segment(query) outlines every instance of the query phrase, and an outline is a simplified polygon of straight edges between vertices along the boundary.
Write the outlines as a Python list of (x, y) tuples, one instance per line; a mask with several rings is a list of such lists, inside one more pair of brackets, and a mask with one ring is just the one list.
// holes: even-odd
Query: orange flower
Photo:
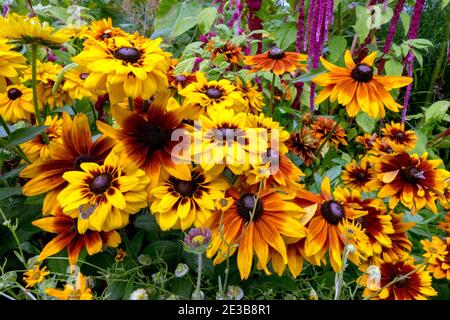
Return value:
[(293, 52), (286, 52), (279, 48), (274, 45), (272, 48), (264, 53), (253, 56), (248, 56), (244, 57), (244, 61), (247, 65), (252, 66), (251, 72), (256, 72), (262, 70), (271, 71), (277, 75), (281, 75), (287, 72), (293, 72), (299, 69), (306, 72), (306, 66), (299, 61), (305, 61), (309, 58), (306, 55)]
[(345, 146), (349, 145), (345, 139), (346, 136), (345, 131), (339, 124), (336, 127), (336, 121), (332, 119), (322, 116), (318, 116), (311, 126), (312, 134), (313, 132), (314, 137), (322, 143), (326, 140), (329, 134), (331, 133), (331, 135), (328, 139), (327, 143), (331, 143), (337, 149), (340, 143)]

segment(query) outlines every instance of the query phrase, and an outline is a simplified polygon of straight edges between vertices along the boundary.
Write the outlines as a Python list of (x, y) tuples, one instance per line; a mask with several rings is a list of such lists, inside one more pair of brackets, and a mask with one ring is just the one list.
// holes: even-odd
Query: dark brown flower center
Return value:
[[(402, 288), (406, 286), (408, 282), (408, 280), (407, 278), (403, 278), (394, 284), (396, 285), (394, 286)], [(395, 273), (394, 278), (397, 278), (402, 277), (405, 275), (399, 271)], [(392, 280), (394, 280), (393, 278)]]
[(106, 30), (101, 36), (101, 39), (104, 40), (108, 39), (112, 37), (112, 34), (110, 30)]
[[(160, 149), (164, 147), (166, 144), (168, 137), (168, 133), (162, 128), (158, 126), (154, 125), (148, 125), (143, 135), (143, 141), (146, 145), (154, 150)], [(169, 137), (170, 139), (170, 134)]]
[(355, 176), (356, 180), (360, 181), (361, 182), (365, 182), (366, 180), (366, 176), (365, 172), (360, 171), (356, 173)]
[(399, 131), (395, 133), (394, 136), (398, 141), (403, 141), (405, 138), (405, 136), (403, 132)]
[(385, 148), (385, 152), (389, 154), (393, 153), (393, 149), (389, 146), (386, 146)]
[(89, 75), (89, 73), (81, 73), (79, 76), (80, 79), (82, 80), (86, 80)]
[(96, 194), (100, 194), (106, 191), (107, 191), (110, 186), (113, 179), (111, 175), (107, 173), (105, 173), (97, 176), (90, 182), (89, 187), (92, 192)]
[[(246, 223), (252, 220), (255, 221), (260, 217), (264, 210), (262, 202), (259, 199), (256, 201), (256, 196), (251, 193), (244, 193), (239, 199), (236, 204), (238, 213), (244, 220)], [(253, 210), (254, 210), (253, 220), (252, 218)], [(256, 202), (256, 207), (255, 206), (255, 200)]]
[(344, 217), (344, 210), (343, 206), (336, 202), (332, 200), (324, 202), (321, 206), (321, 211), (322, 215), (329, 224), (335, 225), (339, 224), (339, 223)]
[(187, 81), (185, 80), (187, 79), (186, 76), (182, 75), (179, 75), (175, 76), (176, 81), (181, 82)]
[(214, 87), (213, 87), (206, 89), (206, 95), (211, 99), (218, 99), (222, 97), (222, 95), (221, 91)]
[(369, 82), (373, 77), (373, 69), (371, 66), (364, 64), (359, 64), (355, 66), (351, 72), (351, 77), (355, 80), (359, 82)]
[(8, 90), (7, 95), (10, 100), (15, 100), (22, 96), (22, 92), (18, 89), (14, 88), (12, 88)]
[(274, 46), (269, 51), (268, 55), (270, 59), (276, 60), (280, 60), (284, 58), (285, 54), (283, 50), (279, 48)]
[(92, 157), (88, 155), (81, 155), (74, 160), (73, 164), (73, 168), (78, 171), (80, 171), (82, 170), (80, 165), (85, 162), (95, 162), (95, 159)]
[(411, 184), (415, 184), (419, 182), (419, 181), (427, 178), (424, 175), (424, 171), (420, 171), (415, 167), (411, 166), (405, 168), (400, 171), (401, 177), (403, 180)]
[(129, 63), (136, 63), (139, 61), (140, 57), (140, 53), (137, 49), (130, 47), (123, 47), (119, 49), (117, 49), (114, 53), (114, 57)]
[(185, 197), (192, 197), (193, 195), (197, 190), (197, 183), (194, 181), (186, 181), (175, 179), (173, 182), (174, 187), (175, 191)]

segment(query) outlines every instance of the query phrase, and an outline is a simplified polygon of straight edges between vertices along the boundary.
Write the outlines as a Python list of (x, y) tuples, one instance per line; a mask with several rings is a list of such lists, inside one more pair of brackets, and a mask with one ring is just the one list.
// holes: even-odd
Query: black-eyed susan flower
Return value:
[(366, 150), (367, 151), (372, 150), (372, 149), (377, 138), (377, 134), (376, 133), (372, 134), (365, 133), (363, 136), (359, 136), (355, 137), (355, 141), (362, 145)]
[(417, 154), (411, 155), (405, 152), (381, 157), (376, 165), (377, 177), (381, 184), (381, 188), (377, 197), (384, 198), (389, 197), (389, 206), (394, 209), (399, 201), (408, 208), (410, 209), (413, 214), (420, 210), (426, 206), (436, 213), (437, 210), (435, 202), (438, 194), (442, 194), (446, 185), (446, 179), (450, 177), (450, 173), (444, 169), (436, 168), (443, 162), (440, 160), (427, 160), (428, 154), (424, 153), (420, 158)]
[(243, 60), (242, 52), (242, 48), (238, 45), (230, 41), (222, 42), (224, 41), (216, 41), (210, 40), (208, 43), (208, 49), (210, 52), (211, 61), (213, 61), (217, 56), (222, 55), (224, 58), (224, 60), (230, 63), (238, 64)]
[(6, 121), (14, 123), (21, 120), (30, 120), (30, 116), (34, 113), (33, 98), (32, 90), (20, 84), (18, 85), (11, 85), (7, 87), (5, 92), (0, 93), (0, 111), (2, 116)]
[(70, 283), (65, 284), (63, 291), (58, 289), (52, 288), (47, 288), (45, 291), (48, 296), (54, 297), (60, 300), (92, 300), (93, 298), (92, 292), (88, 285), (87, 278), (80, 272), (78, 272), (76, 279), (74, 284), (68, 284)]
[(150, 181), (149, 177), (126, 157), (120, 157), (112, 151), (101, 166), (94, 162), (80, 163), (81, 170), (64, 172), (63, 179), (68, 182), (68, 186), (60, 192), (57, 198), (65, 214), (78, 217), (78, 231), (83, 234), (88, 229), (99, 231), (109, 231), (122, 228), (129, 223), (129, 215), (137, 213), (141, 209), (147, 206), (147, 189)]
[[(226, 166), (235, 174), (241, 174), (249, 168), (249, 153), (256, 155), (263, 149), (258, 148), (258, 145), (252, 146), (247, 146), (246, 134), (245, 130), (247, 121), (245, 112), (236, 114), (233, 109), (213, 109), (208, 112), (208, 117), (201, 115), (199, 121), (202, 127), (194, 133), (194, 143), (193, 150), (195, 162), (200, 163), (201, 167), (207, 171), (219, 168), (223, 170)], [(256, 150), (251, 149), (256, 147)]]
[(316, 98), (315, 104), (319, 104), (328, 98), (333, 102), (337, 100), (339, 104), (344, 105), (349, 116), (354, 117), (357, 115), (360, 109), (371, 117), (376, 118), (385, 118), (385, 106), (392, 111), (397, 112), (403, 107), (395, 101), (389, 93), (390, 90), (403, 87), (411, 83), (413, 79), (409, 77), (399, 76), (386, 76), (374, 75), (373, 68), (373, 64), (377, 55), (376, 51), (368, 55), (360, 63), (355, 64), (351, 55), (350, 51), (346, 50), (344, 57), (346, 68), (336, 66), (328, 62), (322, 57), (320, 58), (323, 65), (329, 72), (319, 75), (312, 80), (315, 84), (324, 87)]
[(307, 231), (305, 243), (305, 254), (311, 262), (316, 265), (326, 264), (325, 253), (329, 251), (329, 259), (333, 268), (336, 272), (342, 269), (342, 253), (345, 244), (339, 236), (339, 230), (338, 225), (344, 218), (355, 219), (367, 213), (362, 207), (355, 204), (346, 204), (345, 199), (344, 189), (337, 187), (333, 194), (331, 192), (329, 176), (323, 179), (321, 186), (321, 194), (316, 195), (306, 190), (298, 190), (295, 198), (293, 202), (304, 208), (309, 207), (315, 208), (313, 209), (306, 222)]
[(207, 256), (211, 258), (215, 255), (214, 264), (220, 263), (237, 251), (237, 263), (241, 279), (247, 279), (250, 274), (253, 262), (254, 252), (258, 259), (258, 264), (266, 273), (270, 273), (267, 267), (269, 260), (269, 247), (280, 253), (283, 261), (287, 264), (287, 255), (286, 246), (283, 236), (299, 239), (305, 237), (305, 229), (298, 219), (303, 215), (303, 210), (291, 202), (286, 200), (274, 189), (266, 189), (258, 191), (254, 188), (243, 190), (231, 189), (227, 190), (227, 195), (232, 197), (234, 201), (230, 208), (213, 216), (209, 224), (212, 231), (211, 247), (207, 250)]
[(291, 151), (302, 159), (305, 166), (311, 166), (314, 160), (317, 156), (316, 153), (319, 147), (320, 141), (315, 137), (313, 133), (310, 129), (306, 127), (302, 127), (299, 131), (291, 134), (289, 139), (286, 143), (290, 151)]
[(62, 145), (56, 144), (49, 150), (50, 154), (50, 159), (44, 160), (38, 159), (32, 164), (23, 169), (19, 175), (23, 178), (27, 178), (31, 179), (23, 186), (23, 193), (28, 196), (39, 195), (47, 192), (42, 210), (45, 215), (53, 211), (59, 205), (56, 198), (59, 193), (68, 183), (63, 178), (63, 174), (68, 171), (77, 170), (81, 170), (80, 164), (86, 162), (93, 162), (102, 163), (111, 150), (114, 145), (114, 141), (105, 137), (101, 137), (94, 142), (92, 140), (88, 119), (85, 114), (79, 113), (74, 117), (73, 121), (67, 113), (63, 113), (62, 136)]
[(383, 134), (383, 136), (395, 145), (402, 149), (406, 151), (414, 149), (417, 139), (416, 135), (413, 131), (409, 130), (405, 130), (405, 123), (394, 123), (392, 120), (391, 124), (387, 123), (381, 131)]
[(201, 115), (204, 115), (208, 113), (210, 109), (218, 108), (222, 109), (226, 108), (233, 109), (236, 111), (245, 111), (246, 102), (244, 100), (241, 93), (230, 81), (225, 79), (209, 81), (202, 72), (197, 72), (196, 77), (197, 81), (190, 84), (186, 87), (178, 92), (181, 96), (185, 97), (183, 104), (183, 108), (185, 108), (188, 119), (195, 120)]
[(366, 261), (369, 255), (368, 249), (370, 246), (370, 242), (368, 237), (365, 232), (360, 223), (355, 220), (350, 220), (345, 218), (338, 224), (339, 236), (341, 240), (345, 243), (345, 247), (344, 247), (347, 251), (348, 258), (357, 266), (361, 265), (365, 261)]
[(247, 104), (247, 109), (246, 107), (247, 112), (257, 115), (261, 112), (263, 105), (264, 107), (263, 97), (262, 93), (258, 90), (257, 86), (253, 85), (250, 80), (246, 80), (245, 83), (240, 79), (242, 78), (237, 77), (236, 82), (236, 86), (237, 90), (241, 92), (242, 97)]
[(181, 124), (181, 118), (180, 114), (177, 110), (167, 111), (166, 108), (170, 99), (168, 95), (157, 101), (153, 101), (145, 117), (136, 114), (129, 110), (122, 108), (113, 108), (112, 113), (120, 128), (114, 128), (102, 122), (97, 121), (97, 125), (100, 131), (114, 140), (118, 146), (114, 147), (118, 154), (123, 154), (127, 157), (136, 165), (142, 168), (151, 179), (151, 188), (157, 187), (162, 166), (172, 175), (180, 179), (190, 180), (190, 171), (188, 165), (180, 158), (180, 163), (175, 163), (174, 158), (178, 160), (178, 155), (172, 152), (174, 147), (181, 142), (177, 141), (172, 141), (172, 133), (176, 130), (181, 130), (181, 136), (189, 135), (187, 130), (182, 130), (186, 127)]
[(350, 163), (346, 165), (342, 172), (341, 178), (345, 186), (350, 189), (355, 189), (360, 191), (369, 192), (374, 190), (374, 188), (377, 189), (376, 183), (369, 184), (371, 181), (376, 180), (376, 174), (372, 164), (370, 162), (369, 158), (364, 158), (358, 163), (354, 160)]
[(337, 149), (340, 144), (347, 146), (348, 144), (344, 137), (346, 137), (345, 130), (338, 124), (336, 127), (336, 121), (330, 118), (322, 116), (318, 116), (311, 126), (311, 130), (315, 138), (322, 143), (328, 139), (327, 143), (333, 145)]
[(101, 19), (103, 20), (94, 21), (90, 24), (89, 28), (85, 31), (84, 36), (88, 38), (83, 45), (88, 46), (93, 45), (99, 42), (108, 43), (112, 40), (109, 40), (116, 37), (126, 37), (130, 35), (120, 28), (114, 27), (111, 18)]
[(50, 158), (50, 151), (56, 143), (57, 144), (62, 145), (62, 126), (63, 120), (56, 115), (55, 117), (47, 116), (47, 117), (43, 125), (48, 127), (44, 130), (47, 135), (49, 142), (48, 144), (44, 142), (41, 134), (37, 135), (32, 139), (20, 145), (23, 150), (27, 156), (32, 162), (39, 158), (45, 160)]
[(391, 142), (395, 145), (402, 149), (406, 151), (411, 150), (415, 147), (417, 138), (414, 132), (410, 130), (405, 130), (405, 126), (404, 123), (397, 123), (391, 122), (391, 124), (387, 123), (382, 130), (383, 137), (387, 138)]
[(120, 234), (116, 231), (104, 232), (100, 232), (89, 230), (82, 234), (77, 231), (77, 219), (64, 214), (59, 208), (50, 216), (39, 219), (32, 222), (33, 225), (47, 232), (57, 235), (45, 245), (38, 257), (38, 261), (46, 260), (49, 256), (55, 255), (67, 247), (69, 263), (76, 266), (81, 251), (86, 248), (88, 255), (93, 255), (99, 252), (104, 248), (109, 247), (117, 247), (121, 241)]
[(386, 137), (379, 137), (375, 139), (375, 140), (372, 147), (368, 153), (369, 154), (378, 157), (382, 157), (386, 155), (392, 155), (396, 153), (404, 151), (403, 147), (399, 145), (394, 144), (391, 140)]
[(0, 39), (0, 92), (4, 92), (7, 86), (7, 80), (14, 80), (19, 78), (21, 70), (28, 68), (25, 64), (26, 60), (24, 56), (18, 52), (14, 51), (14, 46), (9, 44), (7, 39)]
[(180, 74), (175, 75), (173, 72), (169, 72), (168, 75), (168, 79), (170, 87), (172, 87), (180, 91), (188, 86), (188, 85), (197, 81), (196, 73), (192, 73), (184, 72)]
[(425, 252), (423, 255), (427, 262), (427, 270), (431, 272), (434, 278), (439, 279), (445, 279), (450, 280), (450, 236), (442, 239), (436, 236), (432, 236), (432, 240), (430, 241), (426, 239), (421, 240), (422, 245)]
[(34, 287), (35, 285), (40, 283), (44, 281), (45, 277), (51, 273), (47, 271), (47, 267), (45, 266), (41, 269), (39, 265), (34, 265), (33, 267), (27, 270), (24, 274), (23, 278), (26, 284), (26, 288)]
[(59, 45), (67, 41), (70, 38), (61, 30), (55, 32), (53, 27), (49, 26), (48, 22), (40, 22), (36, 15), (35, 17), (21, 16), (14, 13), (0, 18), (0, 36), (9, 40), (17, 41), (24, 44), (37, 43), (48, 46), (55, 45)]
[(211, 170), (207, 172), (203, 171), (200, 167), (194, 167), (191, 171), (189, 180), (181, 180), (163, 171), (160, 176), (160, 181), (157, 187), (150, 191), (155, 198), (151, 205), (151, 211), (155, 216), (159, 225), (162, 230), (168, 230), (173, 228), (185, 230), (193, 225), (197, 227), (204, 225), (207, 220), (211, 217), (212, 213), (216, 208), (215, 202), (224, 197), (224, 193), (229, 186), (226, 180), (220, 177), (220, 170)]
[[(289, 271), (294, 278), (297, 278), (301, 273), (303, 269), (303, 264), (305, 259), (304, 248), (305, 239), (295, 240), (285, 238), (287, 255), (287, 265), (285, 262), (280, 254), (275, 250), (269, 247), (269, 255), (271, 258), (271, 262), (273, 270), (280, 276), (282, 276), (286, 266), (288, 267)], [(295, 241), (292, 243), (290, 242)]]
[(68, 93), (72, 99), (76, 100), (80, 100), (85, 97), (91, 100), (96, 100), (97, 96), (105, 93), (94, 89), (87, 89), (85, 86), (86, 80), (89, 75), (88, 67), (82, 66), (78, 66), (77, 68), (71, 69), (64, 73), (64, 83), (62, 87), (62, 90)]
[(444, 217), (444, 221), (439, 221), (438, 226), (438, 228), (444, 231), (448, 234), (450, 234), (450, 210), (448, 213), (447, 211)]
[[(424, 270), (423, 265), (415, 265), (412, 259), (404, 259), (403, 261), (389, 262), (383, 262), (379, 265), (380, 271), (380, 289), (376, 290), (373, 290), (366, 286), (366, 283), (361, 283), (366, 287), (363, 293), (363, 297), (369, 298), (370, 297), (375, 300), (425, 300), (431, 296), (436, 296), (437, 292), (432, 288), (432, 279), (428, 271)], [(398, 281), (389, 286), (386, 285), (395, 280)]]
[(244, 57), (244, 63), (252, 67), (251, 72), (256, 72), (261, 70), (270, 71), (277, 75), (281, 75), (287, 72), (293, 72), (298, 69), (306, 72), (306, 64), (300, 63), (303, 61), (307, 61), (308, 58), (307, 55), (302, 54), (293, 52), (287, 52), (273, 45), (271, 49), (263, 53), (252, 56), (248, 56)]
[(107, 89), (111, 103), (118, 103), (129, 97), (136, 98), (140, 96), (144, 99), (148, 99), (154, 94), (167, 88), (168, 84), (166, 73), (170, 65), (170, 53), (164, 52), (159, 46), (162, 41), (161, 37), (154, 40), (146, 39), (137, 34), (127, 37), (115, 37), (110, 39), (111, 41), (106, 44), (98, 42), (85, 48), (80, 54), (73, 58), (73, 61), (80, 65), (86, 66), (89, 71), (89, 75), (86, 80), (86, 89)]
[(392, 226), (394, 230), (394, 233), (388, 235), (391, 240), (391, 246), (383, 246), (381, 252), (380, 256), (374, 255), (374, 261), (379, 263), (381, 261), (392, 262), (399, 261), (410, 253), (412, 248), (412, 243), (408, 238), (407, 231), (415, 226), (416, 222), (403, 222), (403, 214), (395, 214), (394, 212), (390, 212)]

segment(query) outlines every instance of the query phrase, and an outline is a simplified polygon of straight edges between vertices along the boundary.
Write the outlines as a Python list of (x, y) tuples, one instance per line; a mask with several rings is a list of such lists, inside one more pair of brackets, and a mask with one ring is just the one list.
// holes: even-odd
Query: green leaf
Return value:
[(375, 128), (376, 123), (376, 119), (370, 117), (364, 112), (360, 112), (356, 117), (356, 121), (359, 126), (367, 133), (372, 133)]
[(52, 89), (52, 93), (53, 97), (54, 97), (57, 91), (57, 90), (63, 79), (63, 77), (66, 72), (75, 68), (79, 65), (75, 63), (71, 63), (71, 64), (65, 66), (59, 73), (56, 78)]
[(68, 20), (69, 16), (69, 15), (66, 8), (51, 6), (49, 6), (49, 8), (47, 10), (51, 15), (61, 21), (65, 22)]
[(360, 42), (363, 42), (368, 35), (370, 31), (371, 23), (371, 15), (369, 9), (366, 8), (362, 6), (357, 6), (356, 9), (356, 22), (354, 26), (354, 29), (359, 38)]
[(347, 43), (346, 39), (342, 36), (341, 36), (334, 35), (329, 38), (328, 44), (328, 48), (330, 52), (330, 59), (333, 63), (337, 61), (343, 56), (344, 52), (347, 47)]
[(297, 33), (297, 27), (296, 23), (284, 23), (275, 33), (275, 41), (277, 46), (284, 50), (285, 50), (292, 44), (296, 41)]
[(413, 49), (413, 52), (414, 56), (417, 60), (420, 66), (423, 67), (423, 57), (419, 51), (415, 49)]
[(192, 293), (194, 289), (194, 287), (192, 283), (189, 279), (188, 277), (183, 277), (181, 278), (175, 278), (170, 282), (171, 286), (171, 292), (172, 292), (177, 295), (186, 299), (190, 299)]
[(400, 17), (405, 34), (405, 36), (408, 32), (410, 24), (411, 17), (410, 17), (409, 13), (405, 12), (402, 12), (400, 15)]
[(217, 14), (217, 8), (213, 7), (208, 7), (210, 8), (206, 8), (201, 11), (198, 20), (198, 26), (200, 30), (200, 32), (204, 34), (210, 31), (211, 28), (216, 18)]
[(426, 39), (419, 38), (417, 39), (411, 39), (406, 41), (407, 44), (415, 48), (420, 49), (429, 48), (427, 47), (433, 46), (432, 42)]
[(446, 115), (450, 105), (450, 101), (446, 101), (444, 100), (442, 101), (438, 101), (434, 103), (425, 110), (425, 123), (426, 123), (433, 120), (434, 121), (439, 121), (443, 120), (445, 115)]
[(22, 193), (21, 187), (3, 187), (5, 188), (0, 188), (0, 200), (3, 200), (16, 195), (21, 195)]
[(402, 64), (398, 61), (393, 59), (391, 59), (387, 61), (385, 65), (385, 69), (386, 75), (391, 76), (399, 76), (402, 74), (403, 68)]
[(184, 72), (191, 72), (195, 64), (195, 62), (196, 58), (188, 58), (178, 63), (175, 68), (175, 74), (180, 74)]
[(180, 35), (187, 31), (196, 25), (198, 21), (199, 15), (201, 11), (200, 4), (195, 2), (190, 3), (184, 3), (182, 4), (175, 22), (174, 23), (172, 19), (172, 22), (171, 26), (173, 27), (170, 37), (175, 38)]
[(106, 296), (108, 300), (119, 300), (122, 298), (130, 298), (128, 297), (124, 297), (125, 292), (127, 287), (127, 281), (114, 281), (110, 283), (109, 284), (106, 290), (105, 296)]
[(1, 175), (0, 178), (0, 182), (3, 181), (4, 181), (10, 178), (16, 177), (25, 166), (26, 165), (21, 165), (16, 168), (6, 173)]
[(178, 259), (178, 253), (180, 248), (180, 244), (178, 244), (172, 241), (163, 240), (159, 241), (153, 243), (148, 246), (143, 250), (142, 249), (142, 254), (147, 254), (152, 258), (161, 257), (168, 265), (172, 265), (176, 263)]
[(316, 71), (309, 73), (302, 74), (302, 75), (293, 81), (293, 83), (304, 82), (308, 82), (312, 80), (315, 77), (319, 75), (327, 72), (327, 70), (324, 70), (320, 71), (316, 70)]
[(175, 24), (175, 26), (170, 35), (171, 37), (175, 38), (180, 35), (184, 33), (195, 26), (197, 24), (198, 18), (196, 17), (187, 17), (182, 19)]
[(8, 148), (11, 148), (19, 145), (34, 138), (37, 135), (42, 133), (47, 127), (48, 126), (36, 126), (34, 127), (20, 128), (11, 133), (9, 136), (7, 145), (4, 147)]
[(442, 1), (441, 6), (441, 10), (442, 10), (448, 5), (450, 1), (448, 0), (440, 0)]
[(142, 246), (144, 239), (144, 234), (143, 230), (139, 230), (130, 242), (130, 248), (135, 255), (138, 255), (142, 247)]

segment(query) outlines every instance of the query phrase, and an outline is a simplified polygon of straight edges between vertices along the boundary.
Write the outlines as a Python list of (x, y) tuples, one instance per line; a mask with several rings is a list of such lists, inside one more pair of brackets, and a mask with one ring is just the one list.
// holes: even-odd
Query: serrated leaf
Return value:
[(198, 20), (198, 26), (200, 30), (200, 32), (204, 34), (210, 31), (211, 28), (216, 18), (217, 14), (217, 8), (213, 7), (210, 7), (203, 9), (200, 13)]
[(359, 126), (367, 133), (372, 133), (375, 128), (376, 123), (376, 119), (370, 117), (364, 112), (359, 112), (356, 117), (356, 121)]
[(8, 142), (6, 146), (4, 147), (8, 148), (11, 148), (21, 144), (32, 139), (37, 135), (43, 132), (48, 126), (36, 126), (34, 127), (20, 128), (11, 133), (8, 138)]

